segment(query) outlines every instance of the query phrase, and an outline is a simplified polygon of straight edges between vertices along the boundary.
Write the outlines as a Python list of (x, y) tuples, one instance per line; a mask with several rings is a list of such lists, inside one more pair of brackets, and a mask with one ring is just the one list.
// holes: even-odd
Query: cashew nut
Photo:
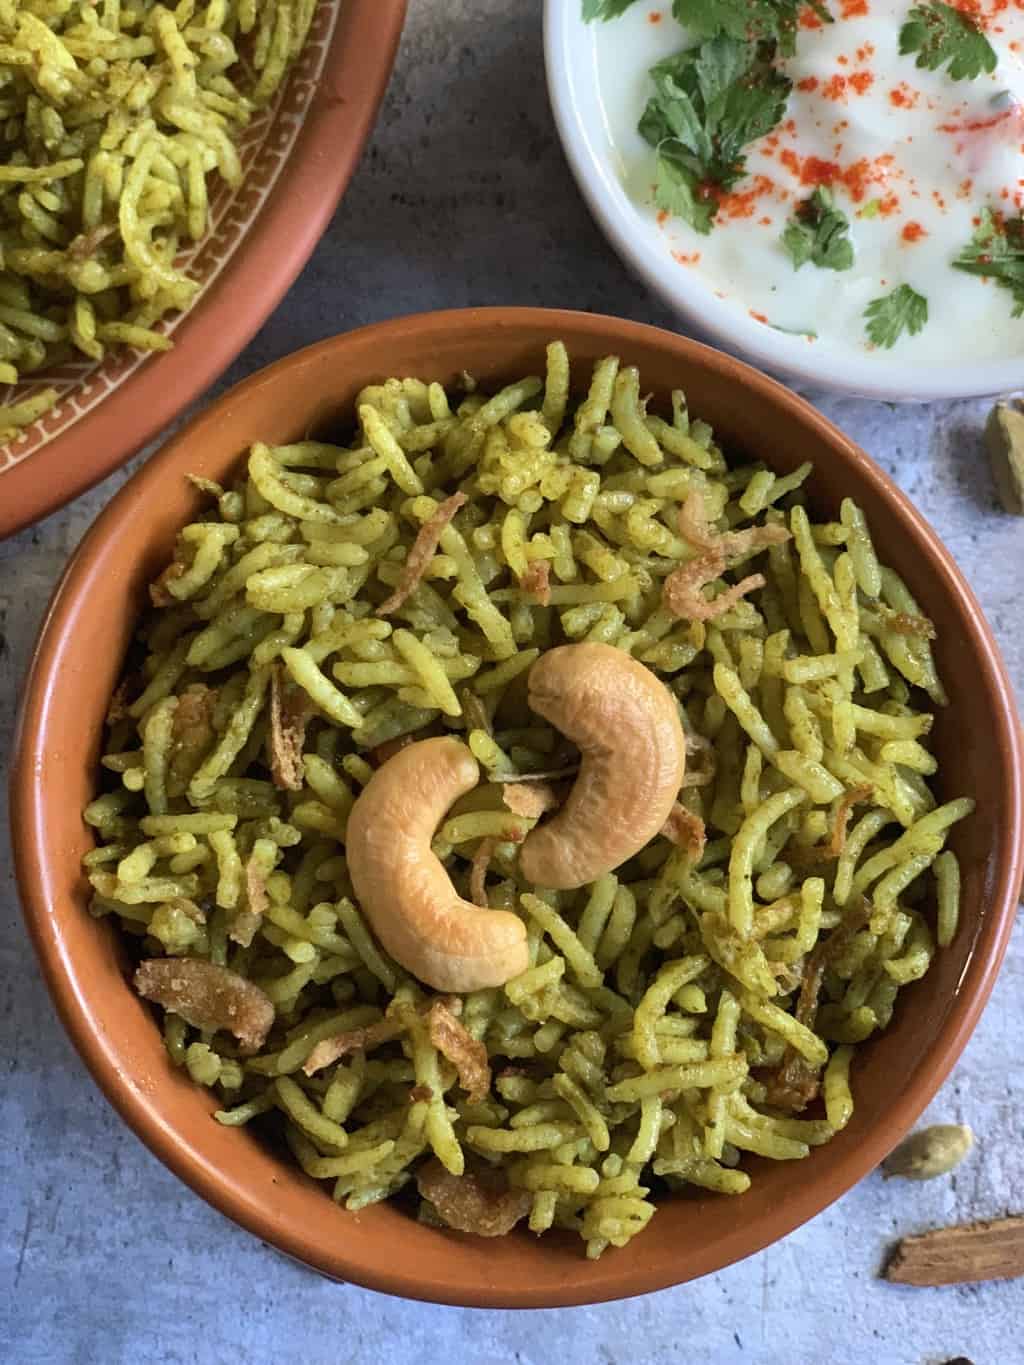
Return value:
[(685, 764), (685, 740), (674, 698), (649, 669), (622, 651), (601, 643), (584, 643), (549, 649), (533, 665), (528, 680), (530, 706), (581, 749), (581, 770), (565, 804), (550, 820), (531, 831), (521, 847), (519, 862), (523, 875), (535, 885), (555, 889), (574, 889), (621, 865), (658, 834), (670, 814), (683, 779)]
[(459, 993), (502, 985), (528, 967), (525, 923), (509, 911), (483, 910), (458, 896), (442, 863), (431, 850), (430, 842), (447, 809), (478, 782), (478, 765), (466, 745), (453, 738), (442, 737), (415, 742), (394, 755), (374, 773), (349, 813), (346, 835), (346, 856), (353, 889), (379, 941), (392, 957), (424, 983), (442, 991)]

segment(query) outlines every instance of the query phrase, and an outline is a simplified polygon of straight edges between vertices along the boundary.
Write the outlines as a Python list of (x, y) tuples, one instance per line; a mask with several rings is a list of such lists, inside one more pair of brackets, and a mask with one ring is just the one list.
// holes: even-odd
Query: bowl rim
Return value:
[(636, 211), (601, 146), (601, 131), (590, 127), (581, 114), (579, 88), (585, 66), (579, 41), (584, 24), (577, 0), (544, 0), (544, 53), (549, 97), (563, 150), (581, 194), (602, 231), (627, 266), (654, 293), (702, 335), (711, 337), (714, 344), (738, 352), (741, 358), (805, 386), (887, 401), (956, 400), (992, 396), (1018, 388), (1024, 383), (1024, 355), (1001, 361), (968, 361), (936, 372), (933, 363), (904, 361), (887, 353), (879, 362), (856, 354), (829, 356), (726, 307), (698, 273), (679, 269), (670, 272), (640, 241)]
[[(44, 618), (23, 689), (10, 780), (12, 847), (24, 917), (49, 991), (65, 1029), (98, 1086), (115, 1109), (157, 1157), (207, 1202), (272, 1246), (329, 1277), (409, 1298), (470, 1307), (557, 1307), (617, 1299), (664, 1288), (722, 1269), (780, 1239), (833, 1203), (884, 1158), (896, 1133), (906, 1132), (936, 1092), (961, 1053), (989, 997), (1009, 939), (1024, 870), (1024, 749), (1011, 685), (990, 627), (951, 555), (906, 497), (867, 455), (802, 398), (770, 378), (717, 351), (658, 328), (597, 314), (534, 308), (484, 308), (420, 314), (379, 323), (304, 348), (247, 378), (194, 417), (124, 485), (95, 521), (64, 570)], [(567, 332), (592, 334), (616, 349), (646, 342), (727, 375), (796, 413), (825, 447), (840, 448), (860, 474), (894, 501), (910, 535), (925, 549), (936, 576), (964, 613), (979, 670), (987, 675), (999, 704), (991, 719), (1004, 738), (1012, 777), (1002, 810), (1000, 837), (1010, 856), (994, 873), (978, 941), (964, 969), (962, 983), (907, 1087), (892, 1103), (888, 1137), (878, 1128), (824, 1173), (767, 1231), (767, 1219), (755, 1237), (740, 1224), (726, 1242), (684, 1276), (637, 1266), (622, 1274), (609, 1265), (607, 1277), (582, 1293), (569, 1278), (552, 1286), (501, 1289), (435, 1277), (425, 1265), (415, 1275), (380, 1262), (368, 1268), (343, 1240), (328, 1253), (308, 1250), (300, 1228), (280, 1228), (272, 1210), (231, 1171), (213, 1167), (166, 1121), (154, 1100), (119, 1076), (115, 1045), (91, 1024), (90, 990), (71, 960), (48, 891), (47, 820), (38, 780), (47, 747), (48, 718), (59, 693), (62, 660), (74, 641), (78, 602), (94, 589), (104, 546), (116, 543), (119, 524), (178, 469), (183, 451), (229, 407), (244, 403), (249, 392), (269, 383), (288, 387), (290, 376), (313, 357), (331, 353), (335, 365), (369, 339), (386, 342), (416, 331), (425, 351), (435, 337), (475, 328), (479, 332), (501, 329), (512, 347)]]
[(325, 73), (307, 109), (294, 146), (274, 186), (248, 230), (238, 252), (180, 319), (173, 349), (151, 358), (138, 372), (44, 446), (0, 474), (0, 539), (18, 532), (72, 500), (125, 463), (213, 383), (257, 333), (294, 282), (319, 241), (355, 171), (390, 78), (405, 17), (408, 0), (326, 0), (341, 6), (325, 59)]

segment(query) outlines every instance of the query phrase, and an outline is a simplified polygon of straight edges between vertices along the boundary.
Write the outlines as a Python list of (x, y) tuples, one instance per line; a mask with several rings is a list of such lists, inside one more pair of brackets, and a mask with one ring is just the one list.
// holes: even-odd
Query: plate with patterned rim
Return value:
[(250, 124), (238, 146), (246, 175), (238, 190), (211, 184), (211, 228), (183, 260), (201, 288), (187, 310), (157, 326), (174, 340), (170, 351), (143, 354), (120, 347), (101, 362), (67, 363), (11, 387), (5, 402), (29, 397), (47, 387), (58, 389), (57, 405), (0, 448), (0, 537), (14, 533), (65, 504), (129, 459), (223, 372), (273, 311), (302, 268), (327, 225), (353, 173), (388, 82), (405, 14), (407, 0), (321, 0), (303, 51), (274, 102)]

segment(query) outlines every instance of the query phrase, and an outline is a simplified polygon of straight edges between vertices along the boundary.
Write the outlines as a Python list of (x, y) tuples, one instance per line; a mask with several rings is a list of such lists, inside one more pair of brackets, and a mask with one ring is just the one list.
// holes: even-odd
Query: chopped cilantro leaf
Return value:
[[(790, 56), (794, 54), (799, 10), (803, 9), (803, 0), (673, 0), (673, 15), (696, 38), (705, 39), (723, 34), (741, 41), (768, 41), (777, 42), (781, 56)], [(820, 0), (811, 0), (811, 7), (822, 21), (831, 22), (831, 16)]]
[(877, 346), (891, 348), (905, 331), (912, 336), (921, 331), (928, 318), (928, 300), (904, 283), (887, 295), (872, 300), (865, 310), (868, 337)]
[(582, 11), (584, 22), (591, 22), (596, 19), (608, 21), (618, 17), (630, 7), (636, 0), (583, 0)]
[(997, 67), (997, 55), (984, 34), (970, 16), (940, 0), (914, 6), (900, 30), (900, 53), (904, 55), (917, 53), (916, 66), (935, 71), (948, 62), (948, 74), (952, 80), (973, 79), (984, 73), (991, 73)]
[(684, 220), (703, 236), (710, 232), (717, 210), (717, 200), (709, 195), (691, 169), (676, 159), (669, 148), (658, 153), (655, 192), (655, 203), (658, 208)]
[(850, 221), (835, 205), (831, 192), (820, 186), (811, 196), (797, 207), (793, 217), (782, 233), (781, 242), (797, 270), (808, 261), (821, 268), (843, 271), (851, 267), (854, 260), (854, 249), (848, 235)]
[(986, 208), (970, 243), (953, 262), (954, 267), (970, 274), (991, 278), (1011, 293), (1013, 300), (1012, 317), (1024, 316), (1024, 215), (1002, 221)]
[(772, 130), (782, 118), (792, 83), (773, 67), (762, 44), (742, 42), (721, 34), (658, 64), (650, 71), (655, 90), (640, 121), (639, 132), (658, 151), (658, 205), (683, 217), (700, 232), (708, 232), (716, 214), (715, 190), (728, 190), (744, 175), (743, 148)]

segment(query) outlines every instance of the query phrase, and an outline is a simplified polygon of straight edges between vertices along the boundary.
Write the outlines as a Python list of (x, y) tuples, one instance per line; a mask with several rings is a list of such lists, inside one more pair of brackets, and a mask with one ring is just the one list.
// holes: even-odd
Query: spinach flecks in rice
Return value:
[[(935, 887), (938, 878), (942, 945), (955, 937), (960, 875), (945, 840), (972, 802), (936, 803), (927, 734), (944, 695), (931, 655), (932, 627), (899, 577), (878, 561), (863, 514), (846, 500), (836, 522), (811, 522), (802, 487), (810, 466), (780, 476), (758, 464), (731, 466), (678, 391), (658, 416), (640, 401), (640, 376), (613, 356), (597, 362), (584, 400), (571, 403), (568, 355), (553, 342), (545, 378), (531, 377), (491, 395), (404, 379), (369, 386), (357, 398), (360, 425), (349, 448), (311, 440), (254, 450), (230, 486), (204, 485), (217, 505), (182, 532), (111, 710), (104, 791), (85, 812), (99, 843), (86, 859), (95, 915), (115, 915), (147, 959), (196, 959), (227, 972), (183, 971), (180, 1012), (174, 1012), (174, 970), (156, 971), (170, 1056), (222, 1099), (221, 1122), (239, 1124), (274, 1111), (301, 1166), (352, 1210), (383, 1199), (418, 1177), (423, 1217), (496, 1234), (524, 1215), (533, 1231), (575, 1229), (592, 1257), (642, 1231), (665, 1187), (740, 1193), (750, 1185), (742, 1154), (800, 1158), (850, 1119), (850, 1064), (857, 1046), (888, 1024), (900, 986), (924, 974), (936, 950)], [(577, 892), (550, 893), (518, 878), (517, 844), (559, 793), (556, 784), (531, 806), (511, 777), (572, 780), (573, 753), (523, 702), (528, 669), (547, 647), (586, 639), (617, 646), (653, 670), (677, 698), (691, 756), (675, 817), (635, 858)], [(447, 814), (433, 844), (460, 895), (521, 914), (529, 929), (530, 967), (504, 986), (453, 998), (430, 993), (378, 948), (354, 900), (344, 855), (348, 812), (374, 769), (409, 738), (462, 733), (483, 770), (481, 784)]]

